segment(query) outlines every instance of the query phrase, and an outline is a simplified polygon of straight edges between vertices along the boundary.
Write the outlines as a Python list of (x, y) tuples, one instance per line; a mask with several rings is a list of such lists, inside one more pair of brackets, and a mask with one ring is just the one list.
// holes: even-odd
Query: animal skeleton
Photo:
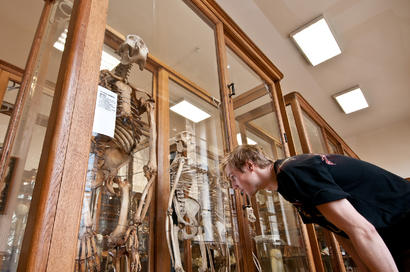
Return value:
[[(104, 238), (109, 249), (108, 254), (112, 256), (115, 271), (120, 271), (120, 260), (125, 256), (127, 271), (141, 271), (141, 266), (138, 248), (138, 228), (144, 219), (148, 209), (152, 196), (153, 183), (157, 174), (156, 145), (156, 128), (154, 112), (154, 101), (148, 93), (131, 85), (127, 79), (133, 63), (137, 63), (142, 71), (147, 58), (148, 50), (141, 38), (135, 35), (128, 35), (125, 42), (121, 45), (118, 51), (121, 58), (121, 63), (117, 65), (113, 72), (106, 70), (100, 72), (100, 85), (118, 94), (116, 125), (115, 125), (114, 139), (100, 134), (92, 140), (92, 149), (96, 156), (95, 178), (92, 185), (93, 190), (102, 185), (112, 194), (121, 196), (121, 207), (117, 226), (108, 236), (103, 237), (94, 231), (89, 206), (89, 202), (86, 198), (84, 202), (85, 207), (83, 215), (85, 230), (80, 236), (78, 257), (76, 263), (76, 271), (101, 271), (100, 254), (96, 244), (96, 237), (100, 243)], [(130, 205), (130, 182), (118, 176), (118, 170), (129, 161), (133, 153), (146, 143), (140, 141), (143, 136), (149, 137), (149, 161), (143, 168), (145, 177), (148, 181), (144, 189), (139, 203), (132, 220), (128, 221), (128, 213)], [(148, 125), (142, 121), (142, 116), (145, 112), (148, 117)], [(120, 190), (114, 188), (115, 183)], [(138, 97), (139, 93), (144, 96)]]
[[(192, 198), (185, 196), (185, 192), (191, 188), (196, 172), (201, 170), (193, 165), (191, 160), (188, 157), (188, 152), (192, 152), (192, 136), (187, 132), (183, 132), (176, 136), (177, 153), (170, 166), (171, 180), (172, 189), (171, 190), (168, 203), (168, 212), (166, 220), (166, 230), (168, 247), (170, 252), (171, 259), (175, 269), (175, 271), (180, 272), (184, 271), (182, 267), (178, 242), (178, 235), (180, 234), (180, 239), (190, 239), (197, 235), (198, 231), (200, 230), (199, 221), (199, 216), (200, 206), (199, 202)], [(174, 222), (173, 215), (174, 211), (177, 217), (177, 222)], [(188, 226), (190, 229), (190, 234), (187, 233)]]
[[(217, 184), (219, 180), (216, 175), (202, 168), (196, 164), (196, 147), (192, 133), (185, 131), (176, 135), (175, 139), (177, 148), (176, 155), (171, 163), (170, 170), (171, 189), (168, 204), (166, 223), (167, 242), (171, 258), (175, 271), (179, 272), (183, 271), (178, 240), (198, 238), (202, 261), (198, 271), (202, 272), (209, 271), (215, 271), (212, 257), (211, 250), (217, 250), (224, 260), (223, 269), (218, 271), (230, 271), (229, 248), (224, 246), (222, 235), (224, 226), (223, 219), (223, 215), (218, 214), (218, 207), (208, 207), (212, 210), (217, 212), (212, 214), (215, 225), (210, 224), (212, 229), (210, 231), (214, 232), (216, 242), (212, 244), (204, 241), (204, 232), (202, 227), (201, 212), (203, 208), (195, 198), (187, 195), (192, 195), (195, 190), (201, 191), (205, 178), (209, 183), (210, 187), (218, 188)], [(210, 195), (211, 203), (218, 203), (217, 199), (221, 197), (216, 190), (211, 190)], [(200, 193), (198, 193), (197, 199), (200, 199)]]

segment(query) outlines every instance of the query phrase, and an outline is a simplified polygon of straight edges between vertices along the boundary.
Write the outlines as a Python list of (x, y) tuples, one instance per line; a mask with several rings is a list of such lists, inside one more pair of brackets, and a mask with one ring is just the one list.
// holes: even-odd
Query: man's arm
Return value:
[(325, 217), (325, 218), (347, 234), (352, 242), (354, 248), (361, 259), (370, 271), (378, 271), (383, 272), (394, 271), (398, 271), (390, 252), (382, 239), (373, 225), (364, 218), (351, 204), (347, 199), (342, 199), (315, 206)]
[(355, 264), (357, 265), (361, 272), (370, 272), (370, 271), (367, 267), (362, 261), (355, 249), (351, 241), (350, 240), (339, 235), (335, 235), (336, 238), (339, 243), (353, 259)]

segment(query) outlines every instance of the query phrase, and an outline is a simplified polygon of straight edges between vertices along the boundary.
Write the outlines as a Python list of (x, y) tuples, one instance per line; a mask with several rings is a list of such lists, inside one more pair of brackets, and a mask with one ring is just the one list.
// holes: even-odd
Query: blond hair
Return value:
[(252, 161), (256, 165), (261, 168), (265, 168), (269, 166), (273, 163), (273, 160), (268, 157), (264, 152), (260, 146), (256, 145), (239, 145), (232, 151), (226, 155), (220, 165), (221, 170), (226, 179), (229, 179), (225, 175), (225, 170), (228, 165), (237, 169), (243, 172), (242, 168), (246, 163), (248, 161)]

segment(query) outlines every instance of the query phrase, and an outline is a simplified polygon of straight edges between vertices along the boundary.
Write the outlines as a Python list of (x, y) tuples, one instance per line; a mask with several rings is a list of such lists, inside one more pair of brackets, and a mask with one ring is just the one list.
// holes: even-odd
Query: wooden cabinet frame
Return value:
[[(358, 157), (336, 132), (332, 128), (314, 109), (298, 92), (293, 92), (286, 95), (284, 98), (286, 106), (290, 106), (293, 114), (303, 153), (312, 153), (312, 149), (306, 129), (303, 117), (303, 112), (307, 114), (320, 128), (326, 148), (326, 153), (331, 153), (329, 142), (330, 142), (337, 147), (337, 153), (347, 155), (357, 159)], [(346, 272), (345, 268), (340, 250), (340, 247), (333, 233), (329, 232), (328, 230), (324, 230), (325, 234), (325, 239), (329, 247), (333, 257), (332, 262), (332, 267), (334, 271)], [(307, 227), (309, 238), (314, 256), (317, 271), (324, 271), (323, 263), (321, 258), (320, 249), (318, 244), (316, 232), (313, 224), (308, 224)], [(289, 129), (287, 133), (291, 133)], [(297, 155), (295, 153), (291, 155)]]
[[(94, 111), (102, 46), (104, 42), (114, 48), (124, 39), (106, 25), (106, 19), (108, 0), (75, 0), (68, 30), (68, 35), (56, 85), (54, 98), (31, 205), (19, 263), (18, 271), (73, 271), (77, 247), (77, 237), (81, 216), (81, 212)], [(187, 4), (203, 18), (212, 24), (215, 32), (222, 114), (225, 126), (223, 132), (225, 153), (231, 150), (237, 145), (235, 135), (234, 100), (228, 96), (228, 82), (226, 47), (227, 45), (266, 82), (279, 125), (282, 143), (287, 157), (295, 152), (286, 113), (280, 83), (283, 75), (278, 69), (216, 3), (212, 0), (185, 0)], [(209, 102), (213, 99), (208, 93), (150, 54), (146, 68), (154, 73), (153, 93), (157, 100), (158, 148), (158, 177), (151, 209), (150, 223), (153, 231), (150, 235), (150, 256), (149, 271), (170, 271), (170, 265), (164, 230), (167, 200), (165, 196), (169, 193), (168, 156), (169, 119), (168, 82), (170, 78)], [(16, 115), (11, 135), (14, 135), (20, 119), (26, 93), (31, 79), (50, 10), (53, 0), (46, 1), (25, 70), (21, 87), (22, 95), (18, 97)], [(236, 191), (235, 198), (241, 249), (235, 248), (240, 271), (256, 271), (251, 252), (254, 248), (254, 243), (248, 235), (249, 225), (242, 208), (245, 199)], [(310, 271), (316, 271), (306, 229), (302, 223), (302, 230)], [(252, 90), (252, 99), (261, 96), (262, 90)], [(9, 159), (1, 157), (0, 168), (3, 169)], [(14, 142), (12, 138), (7, 145), (9, 150)]]

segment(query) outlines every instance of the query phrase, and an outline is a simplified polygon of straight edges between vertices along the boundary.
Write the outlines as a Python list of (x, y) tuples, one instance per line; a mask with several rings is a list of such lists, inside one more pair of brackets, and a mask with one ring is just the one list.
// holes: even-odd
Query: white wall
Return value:
[(405, 178), (410, 176), (410, 118), (378, 129), (354, 136), (345, 139), (346, 143), (354, 150), (361, 159), (377, 165), (396, 174)]

